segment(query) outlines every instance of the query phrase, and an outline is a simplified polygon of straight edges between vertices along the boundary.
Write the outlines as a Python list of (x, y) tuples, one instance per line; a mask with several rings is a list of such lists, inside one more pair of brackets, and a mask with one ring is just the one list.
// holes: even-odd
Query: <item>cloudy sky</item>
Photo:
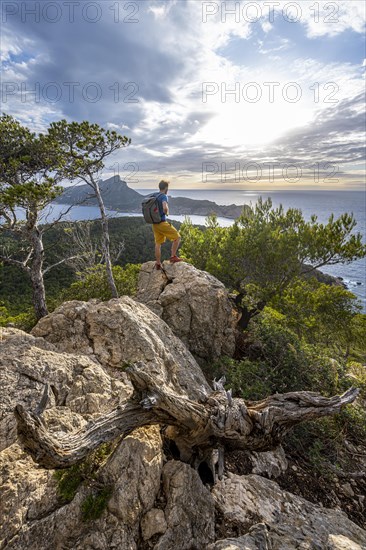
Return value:
[(2, 1), (1, 10), (2, 111), (11, 114), (36, 132), (45, 132), (49, 123), (62, 118), (78, 121), (87, 120), (131, 137), (131, 146), (114, 154), (106, 163), (102, 178), (118, 173), (134, 188), (154, 187), (162, 177), (170, 179), (176, 188), (255, 189), (292, 188), (362, 188), (364, 180), (364, 142), (365, 4), (362, 0), (327, 2), (301, 1), (295, 2), (168, 0), (98, 1)]

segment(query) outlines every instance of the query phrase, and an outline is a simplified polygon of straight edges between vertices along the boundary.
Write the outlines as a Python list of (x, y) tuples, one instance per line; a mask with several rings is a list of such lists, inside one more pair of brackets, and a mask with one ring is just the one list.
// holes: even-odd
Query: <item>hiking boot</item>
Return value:
[(161, 264), (159, 263), (155, 263), (155, 269), (157, 270), (161, 270), (162, 268)]
[(174, 255), (176, 256), (171, 256), (170, 259), (170, 263), (175, 263), (179, 262), (184, 261), (183, 259), (178, 257), (179, 256)]

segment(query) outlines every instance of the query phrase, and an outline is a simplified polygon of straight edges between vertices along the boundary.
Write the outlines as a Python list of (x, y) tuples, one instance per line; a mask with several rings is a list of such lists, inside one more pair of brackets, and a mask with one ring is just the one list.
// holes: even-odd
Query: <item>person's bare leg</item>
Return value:
[(161, 264), (161, 245), (159, 244), (155, 244), (155, 252), (156, 262), (157, 264)]
[(175, 256), (181, 241), (180, 237), (175, 240), (174, 240), (172, 244), (171, 255), (172, 257)]

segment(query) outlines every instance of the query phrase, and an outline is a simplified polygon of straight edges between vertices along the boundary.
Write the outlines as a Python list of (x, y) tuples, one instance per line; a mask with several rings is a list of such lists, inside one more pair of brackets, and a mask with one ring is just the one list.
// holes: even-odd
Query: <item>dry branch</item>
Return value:
[(203, 395), (199, 403), (178, 394), (167, 386), (157, 385), (156, 380), (145, 371), (141, 369), (142, 363), (137, 363), (127, 369), (135, 389), (134, 396), (122, 406), (91, 422), (79, 430), (58, 438), (48, 432), (41, 415), (48, 402), (49, 387), (47, 385), (40, 404), (35, 412), (26, 411), (20, 404), (15, 407), (20, 443), (38, 464), (46, 468), (65, 468), (82, 461), (89, 453), (101, 444), (112, 440), (121, 434), (126, 435), (134, 429), (145, 425), (158, 424), (170, 426), (169, 437), (172, 437), (183, 454), (182, 459), (194, 461), (197, 455), (203, 456), (211, 449), (244, 449), (259, 451), (271, 450), (281, 442), (288, 431), (296, 424), (339, 412), (341, 407), (355, 400), (359, 392), (358, 388), (351, 388), (342, 395), (327, 398), (312, 392), (295, 392), (273, 395), (260, 402), (246, 402), (238, 398), (232, 398), (230, 392), (225, 391), (222, 384), (215, 384), (216, 390), (209, 395)]

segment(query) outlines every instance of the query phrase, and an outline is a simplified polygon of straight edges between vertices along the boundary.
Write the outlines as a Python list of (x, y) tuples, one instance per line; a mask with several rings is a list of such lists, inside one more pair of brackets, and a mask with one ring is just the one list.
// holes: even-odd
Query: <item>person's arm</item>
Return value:
[(166, 196), (166, 198), (164, 197), (162, 201), (163, 210), (166, 215), (168, 216), (169, 215), (168, 200)]

